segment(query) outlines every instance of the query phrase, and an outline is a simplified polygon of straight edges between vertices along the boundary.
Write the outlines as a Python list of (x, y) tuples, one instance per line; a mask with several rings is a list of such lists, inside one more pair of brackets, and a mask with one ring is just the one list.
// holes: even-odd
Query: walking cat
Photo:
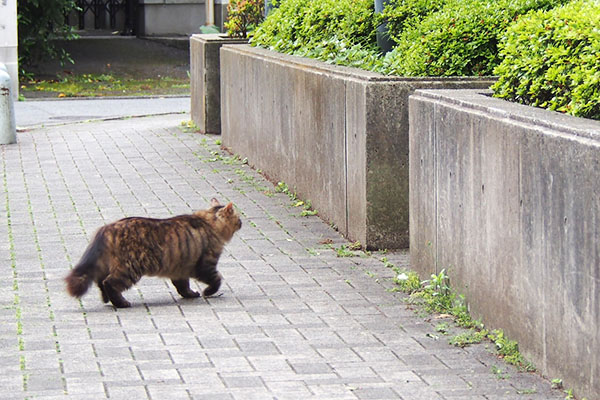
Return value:
[(217, 292), (221, 284), (222, 278), (216, 267), (224, 246), (241, 227), (241, 221), (231, 202), (223, 207), (216, 199), (212, 199), (209, 209), (165, 219), (156, 219), (140, 217), (125, 218), (101, 227), (85, 251), (80, 261), (65, 279), (68, 293), (72, 296), (79, 298), (85, 294), (93, 281), (97, 284), (104, 302), (110, 301), (117, 308), (130, 307), (130, 302), (125, 299), (121, 293), (132, 286), (144, 276), (156, 276), (169, 278), (181, 296), (185, 298), (199, 298), (200, 294), (190, 289), (189, 278), (194, 278), (208, 285), (202, 293), (205, 298)]

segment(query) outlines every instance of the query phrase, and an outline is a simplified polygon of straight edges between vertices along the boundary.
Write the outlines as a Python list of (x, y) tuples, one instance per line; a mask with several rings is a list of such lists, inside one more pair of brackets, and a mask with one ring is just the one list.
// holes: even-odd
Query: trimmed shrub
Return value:
[[(521, 15), (531, 10), (548, 9), (567, 0), (448, 0), (439, 10), (424, 16), (420, 22), (406, 25), (397, 37), (398, 45), (383, 59), (383, 73), (407, 76), (474, 76), (491, 75), (500, 61), (498, 50), (499, 39), (509, 26)], [(409, 17), (407, 21), (410, 21), (416, 17)]]
[(499, 76), (499, 80), (493, 87), (495, 96), (524, 104), (550, 109), (588, 118), (600, 119), (600, 0), (577, 0), (566, 5), (547, 12), (540, 11), (528, 15), (509, 28), (500, 45), (503, 62), (494, 70)]
[(360, 66), (367, 68), (370, 63), (374, 69), (376, 63), (380, 62), (376, 44), (374, 14), (373, 10), (374, 4), (372, 0), (285, 0), (277, 2), (278, 7), (274, 9), (254, 33), (251, 43), (254, 45), (285, 53), (305, 56), (339, 64)]
[(424, 17), (437, 11), (443, 7), (447, 0), (391, 0), (385, 7), (382, 13), (376, 16), (377, 26), (384, 22), (387, 24), (387, 29), (389, 37), (396, 43), (400, 40), (402, 33), (407, 29), (420, 23)]

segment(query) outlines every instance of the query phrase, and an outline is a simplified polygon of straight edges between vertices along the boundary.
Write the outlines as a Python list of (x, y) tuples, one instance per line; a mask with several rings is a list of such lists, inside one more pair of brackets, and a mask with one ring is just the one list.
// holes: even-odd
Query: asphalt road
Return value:
[(115, 119), (130, 117), (135, 117), (190, 112), (190, 99), (187, 95), (182, 97), (142, 98), (78, 99), (27, 100), (15, 103), (15, 113), (17, 128), (21, 130), (34, 127), (57, 125), (66, 123)]

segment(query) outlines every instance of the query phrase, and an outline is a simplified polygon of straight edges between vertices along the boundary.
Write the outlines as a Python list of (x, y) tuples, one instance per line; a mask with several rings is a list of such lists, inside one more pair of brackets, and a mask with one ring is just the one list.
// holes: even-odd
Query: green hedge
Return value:
[(391, 0), (385, 7), (382, 13), (376, 17), (377, 25), (384, 22), (386, 23), (389, 37), (397, 44), (401, 39), (402, 35), (405, 30), (417, 25), (427, 16), (443, 8), (447, 0)]
[(503, 61), (495, 70), (500, 80), (493, 86), (495, 96), (517, 102), (564, 112), (578, 116), (596, 119), (600, 119), (600, 0), (577, 0), (567, 5), (545, 12), (539, 11), (522, 18), (507, 31), (500, 46)]
[(274, 9), (254, 33), (251, 44), (280, 52), (315, 58), (334, 63), (371, 69), (375, 69), (381, 62), (376, 45), (374, 6), (373, 0), (285, 0), (277, 2), (278, 7)]
[[(253, 44), (281, 52), (314, 58), (337, 64), (348, 65), (383, 73), (404, 76), (473, 76), (492, 75), (494, 68), (501, 62), (497, 43), (508, 27), (522, 15), (532, 10), (546, 10), (569, 0), (391, 0), (379, 17), (373, 14), (373, 0), (283, 0), (278, 2), (278, 6), (258, 28), (252, 40)], [(387, 23), (390, 37), (396, 44), (395, 48), (383, 57), (376, 46), (376, 26), (383, 22)]]
[[(570, 113), (579, 116), (600, 119), (600, 0), (474, 0), (391, 0), (380, 17), (374, 15), (372, 0), (283, 0), (255, 32), (252, 43), (273, 50), (400, 76), (465, 76), (500, 75), (499, 81), (494, 86), (495, 96), (522, 103)], [(387, 23), (390, 37), (397, 44), (392, 51), (382, 57), (376, 46), (376, 26), (383, 21)]]
[(501, 61), (498, 51), (498, 41), (509, 26), (522, 15), (532, 10), (549, 9), (566, 0), (447, 0), (440, 9), (425, 16), (417, 23), (406, 27), (397, 37), (397, 46), (384, 58), (383, 67), (384, 73), (406, 76), (471, 76), (492, 75), (494, 69)]

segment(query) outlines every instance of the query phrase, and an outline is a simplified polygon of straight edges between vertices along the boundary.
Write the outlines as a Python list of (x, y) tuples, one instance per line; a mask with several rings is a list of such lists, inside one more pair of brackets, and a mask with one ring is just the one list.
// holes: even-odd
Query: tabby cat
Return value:
[(165, 219), (155, 219), (139, 217), (126, 218), (101, 227), (85, 251), (80, 261), (65, 279), (68, 293), (72, 296), (79, 298), (85, 294), (93, 281), (97, 283), (105, 304), (109, 301), (118, 309), (132, 306), (120, 293), (132, 286), (144, 276), (157, 276), (169, 278), (180, 295), (187, 299), (201, 296), (190, 288), (189, 278), (194, 278), (208, 285), (202, 293), (205, 298), (218, 292), (222, 278), (216, 267), (224, 246), (241, 227), (241, 221), (231, 202), (223, 207), (216, 199), (212, 199), (209, 209)]

